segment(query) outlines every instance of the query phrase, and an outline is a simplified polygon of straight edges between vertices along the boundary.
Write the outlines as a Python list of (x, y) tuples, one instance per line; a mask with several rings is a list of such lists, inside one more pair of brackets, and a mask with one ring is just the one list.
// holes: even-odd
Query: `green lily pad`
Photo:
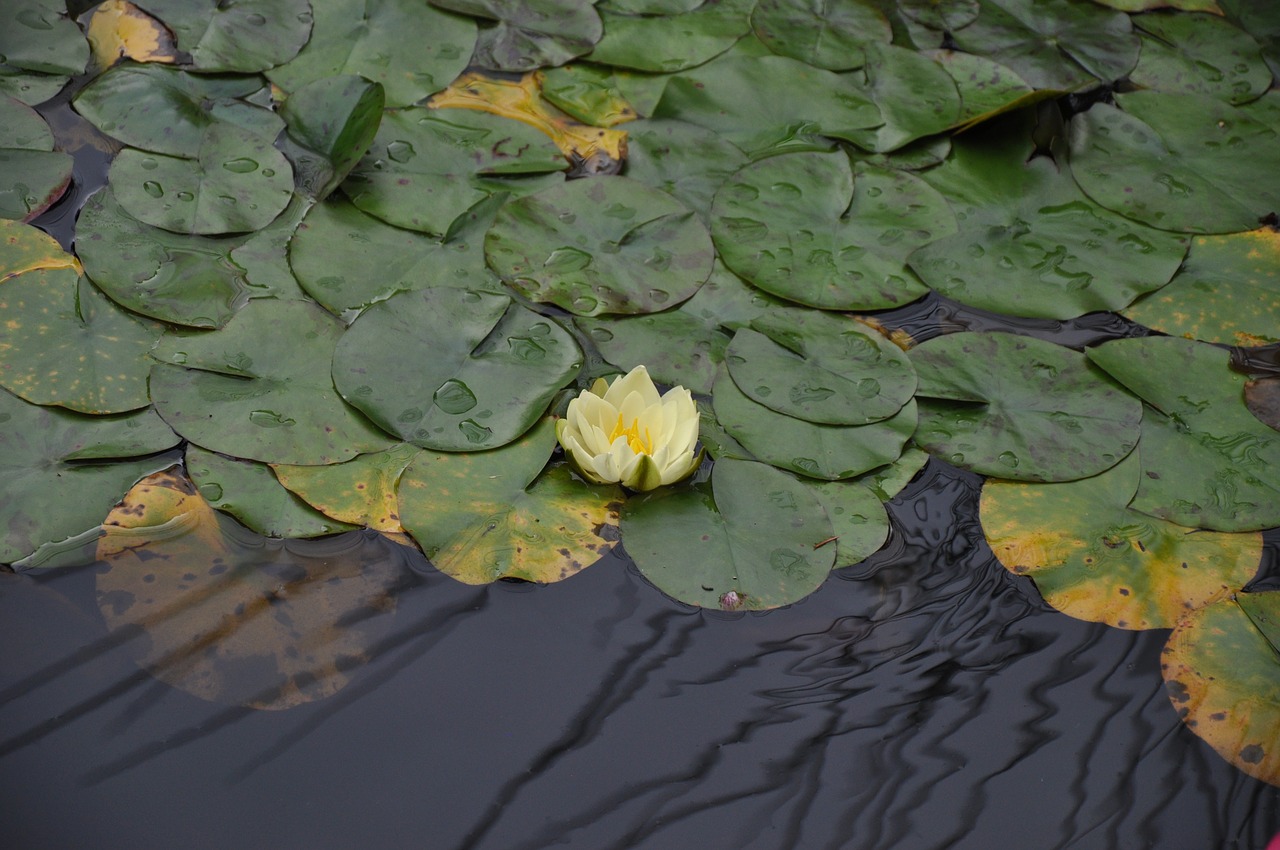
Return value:
[(908, 353), (919, 377), (920, 425), (913, 439), (925, 450), (957, 466), (986, 475), (1024, 481), (1069, 481), (1094, 475), (1115, 465), (1137, 445), (1143, 406), (1090, 363), (1083, 354), (1046, 341), (1004, 333), (961, 332), (937, 337), (915, 347)]
[(671, 120), (638, 120), (626, 124), (628, 140), (625, 176), (670, 194), (698, 213), (704, 222), (708, 221), (714, 193), (727, 178), (747, 162), (747, 156), (733, 144), (712, 131), (687, 122)]
[(627, 501), (620, 529), (628, 552), (643, 575), (658, 588), (681, 602), (705, 608), (763, 610), (795, 603), (819, 588), (835, 563), (836, 547), (819, 545), (833, 536), (832, 524), (816, 495), (802, 482), (767, 465), (747, 461), (721, 460), (714, 465), (710, 484), (661, 489)]
[(1122, 309), (1140, 295), (1165, 285), (1178, 269), (1186, 249), (1186, 239), (1132, 222), (1088, 200), (1069, 175), (1061, 172), (1048, 157), (1031, 157), (1033, 147), (1028, 126), (1020, 122), (993, 126), (989, 132), (974, 131), (956, 140), (952, 158), (923, 177), (949, 200), (962, 224), (959, 232), (923, 246), (910, 255), (909, 264), (920, 277), (940, 294), (978, 308), (1014, 315), (1050, 319), (1069, 319), (1088, 312)]
[(897, 4), (901, 13), (911, 20), (931, 29), (953, 32), (971, 24), (978, 16), (980, 9), (978, 0), (898, 0)]
[[(1242, 29), (1253, 37), (1262, 49), (1264, 57), (1274, 73), (1280, 74), (1280, 7), (1267, 3), (1260, 4), (1249, 0), (1221, 0), (1213, 6), (1202, 11), (1216, 11), (1218, 6)], [(1181, 0), (1188, 3), (1211, 3), (1213, 0)]]
[(715, 379), (713, 394), (715, 416), (729, 434), (759, 460), (810, 478), (833, 480), (852, 478), (890, 463), (899, 457), (917, 425), (917, 404), (911, 400), (895, 415), (887, 419), (861, 426), (837, 426), (816, 424), (782, 414), (753, 401), (741, 391), (725, 369)]
[(0, 118), (4, 119), (0, 126), (0, 149), (54, 151), (54, 137), (51, 129), (40, 114), (23, 102), (7, 96), (0, 96)]
[(1246, 405), (1255, 418), (1275, 430), (1280, 431), (1280, 376), (1250, 380), (1245, 387), (1245, 397)]
[(64, 194), (71, 181), (73, 163), (70, 154), (53, 150), (52, 134), (42, 118), (28, 106), (10, 97), (0, 96), (0, 219), (29, 220), (44, 212)]
[(573, 64), (541, 70), (541, 94), (548, 102), (578, 121), (597, 127), (610, 127), (637, 119), (637, 113), (622, 94), (611, 69), (584, 64)]
[(542, 471), (555, 445), (553, 420), (545, 419), (522, 439), (499, 450), (462, 454), (421, 452), (402, 474), (398, 489), (401, 520), (436, 569), (466, 584), (486, 584), (506, 577), (538, 582), (554, 582), (568, 578), (595, 562), (612, 548), (610, 531), (616, 527), (623, 494), (618, 486), (592, 486), (572, 477), (565, 465)]
[(270, 537), (283, 538), (315, 537), (353, 529), (352, 525), (337, 521), (317, 511), (279, 484), (269, 465), (231, 458), (189, 444), (185, 452), (184, 466), (199, 494), (214, 508), (228, 513), (254, 532)]
[(1142, 36), (1142, 49), (1139, 62), (1130, 75), (1131, 82), (1140, 87), (1162, 91), (1209, 95), (1238, 105), (1258, 98), (1272, 86), (1272, 73), (1262, 56), (1257, 43), (1248, 34), (1216, 14), (1152, 14), (1135, 19)]
[(76, 23), (68, 17), (66, 4), (60, 0), (6, 0), (0, 7), (0, 56), (5, 64), (22, 70), (57, 75), (77, 75), (85, 70), (90, 54), (88, 42)]
[(806, 486), (817, 496), (831, 521), (834, 539), (829, 542), (819, 542), (818, 546), (835, 545), (836, 556), (833, 568), (842, 568), (859, 563), (880, 549), (888, 538), (890, 527), (888, 515), (880, 498), (868, 487), (858, 481), (833, 481), (827, 482), (805, 481)]
[(737, 331), (725, 354), (728, 371), (740, 389), (753, 400), (786, 415), (825, 425), (861, 425), (886, 419), (899, 412), (912, 397), (916, 387), (916, 375), (905, 353), (874, 329), (847, 317), (808, 311), (780, 311), (764, 317)]
[(266, 226), (285, 209), (292, 197), (293, 183), (292, 170), (286, 158), (267, 140), (232, 125), (209, 127), (195, 158), (181, 158), (129, 148), (116, 155), (108, 177), (119, 203), (128, 213), (142, 222), (178, 233), (208, 235), (253, 231)]
[(1170, 283), (1121, 311), (1127, 318), (1172, 336), (1182, 336), (1215, 343), (1244, 346), (1256, 346), (1280, 342), (1280, 233), (1264, 228), (1237, 234), (1195, 237), (1185, 262)]
[(934, 50), (926, 53), (953, 78), (961, 98), (961, 106), (955, 125), (961, 129), (967, 129), (983, 121), (1053, 96), (1051, 91), (1038, 91), (1011, 69), (989, 58), (952, 50)]
[(533, 301), (553, 303), (576, 315), (593, 316), (605, 313), (650, 313), (671, 307), (691, 296), (711, 274), (714, 252), (709, 234), (693, 212), (670, 195), (624, 177), (604, 177), (569, 182), (508, 203), (500, 210), (484, 244), (488, 263), (508, 284)]
[(498, 292), (502, 286), (484, 264), (483, 233), (486, 223), (457, 232), (451, 240), (441, 241), (417, 232), (397, 228), (361, 211), (344, 199), (334, 198), (311, 209), (289, 245), (289, 263), (305, 291), (337, 316), (360, 310), (399, 291), (417, 290), (435, 286)]
[(1184, 11), (1222, 13), (1216, 0), (1092, 0), (1101, 5), (1127, 12), (1138, 12), (1162, 9), (1176, 9)]
[(1280, 750), (1276, 745), (1280, 719), (1280, 639), (1277, 633), (1280, 622), (1280, 592), (1240, 594), (1191, 613), (1172, 633), (1161, 655), (1161, 669), (1169, 697), (1182, 722), (1236, 768), (1257, 779), (1280, 786)]
[(141, 65), (126, 63), (110, 69), (79, 92), (73, 101), (76, 111), (100, 130), (132, 147), (180, 157), (196, 156), (210, 127), (227, 124), (235, 125), (271, 142), (285, 126), (276, 112), (245, 100), (264, 89), (259, 76), (208, 76), (192, 74), (160, 64), (150, 63)]
[(751, 25), (757, 36), (772, 52), (832, 71), (842, 71), (862, 67), (867, 60), (863, 49), (871, 42), (887, 44), (893, 35), (888, 20), (872, 5), (854, 0), (836, 0), (832, 2), (809, 0), (759, 0), (751, 14)]
[(891, 501), (905, 488), (926, 465), (931, 457), (928, 453), (912, 445), (908, 445), (899, 458), (887, 465), (871, 471), (853, 480), (867, 488), (883, 502)]
[(1280, 145), (1277, 132), (1222, 101), (1204, 96), (1141, 91), (1116, 96), (1116, 106), (1100, 103), (1072, 119), (1070, 130), (1071, 170), (1083, 190), (1097, 202), (1128, 217), (1161, 229), (1194, 233), (1227, 233), (1254, 229), (1262, 219), (1280, 208), (1280, 191), (1257, 176), (1280, 171)]
[[(36, 552), (42, 545), (60, 542), (99, 525), (122, 495), (140, 478), (172, 464), (172, 458), (144, 457), (177, 445), (178, 439), (150, 409), (114, 416), (90, 417), (57, 408), (36, 406), (0, 390), (0, 470), (6, 483), (0, 501), (0, 563), (10, 564)], [(80, 463), (111, 458), (114, 463)]]
[(153, 367), (150, 380), (151, 395), (159, 413), (179, 434), (202, 447), (228, 455), (271, 463), (321, 464), (345, 461), (360, 453), (386, 449), (393, 441), (342, 400), (334, 390), (329, 368), (342, 330), (341, 323), (316, 305), (295, 301), (255, 300), (246, 305), (218, 332), (169, 332), (159, 343), (153, 356), (162, 361)]
[(0, 386), (35, 404), (56, 405), (80, 412), (94, 414), (121, 413), (150, 405), (147, 383), (151, 362), (148, 353), (164, 330), (159, 324), (138, 318), (120, 309), (74, 269), (33, 270), (6, 280), (0, 287), (0, 311), (6, 318), (0, 329)]
[(700, 3), (680, 4), (668, 10), (637, 13), (630, 9), (624, 10), (613, 4), (598, 5), (603, 24), (603, 35), (585, 58), (600, 64), (649, 72), (671, 73), (700, 65), (728, 50), (739, 38), (750, 30), (751, 1), (747, 0), (704, 0)]
[(436, 234), (444, 234), (455, 218), (477, 203), (497, 193), (525, 194), (560, 182), (569, 162), (547, 135), (522, 122), (477, 110), (412, 108), (387, 113), (367, 154), (353, 169), (342, 189), (357, 207), (396, 226)]
[(340, 75), (310, 83), (291, 93), (281, 110), (288, 129), (283, 149), (293, 165), (296, 186), (314, 200), (323, 200), (341, 183), (369, 148), (380, 124), (385, 103), (385, 92), (381, 85), (353, 75)]
[(34, 105), (42, 103), (50, 99), (63, 89), (69, 80), (69, 75), (51, 75), (25, 71), (16, 67), (0, 64), (0, 94), (13, 98), (27, 105)]
[(367, 309), (354, 322), (337, 347), (333, 360), (333, 382), (344, 397), (387, 431), (417, 445), (441, 451), (477, 451), (500, 447), (520, 437), (544, 414), (553, 395), (572, 380), (582, 363), (582, 352), (570, 334), (553, 321), (513, 302), (507, 296), (440, 287), (400, 293)]
[(214, 0), (136, 0), (136, 5), (163, 22), (173, 35), (178, 49), (188, 53), (193, 67), (204, 72), (259, 72), (293, 59), (311, 35), (312, 7), (308, 0), (237, 0), (233, 4)]
[(1262, 535), (1199, 531), (1145, 515), (1128, 506), (1141, 477), (1140, 449), (1110, 469), (1084, 480), (1053, 484), (987, 481), (983, 488), (980, 507), (983, 532), (998, 560), (1013, 573), (1032, 577), (1048, 604), (1073, 617), (1127, 629), (1172, 628), (1190, 609), (1209, 604), (1242, 588), (1256, 573), (1262, 553)]
[(736, 173), (717, 193), (712, 210), (712, 234), (724, 264), (751, 283), (780, 298), (823, 309), (868, 310), (899, 306), (921, 297), (927, 290), (904, 265), (907, 255), (918, 246), (954, 232), (955, 219), (945, 199), (920, 179), (904, 172), (862, 164), (851, 166), (845, 154), (787, 153), (750, 164)]
[(881, 112), (883, 123), (876, 127), (851, 132), (850, 140), (865, 149), (882, 153), (896, 150), (920, 138), (940, 132), (955, 124), (959, 117), (961, 104), (959, 92), (951, 75), (929, 56), (913, 50), (886, 44), (870, 44), (864, 48), (868, 61), (860, 73), (866, 78), (864, 93), (874, 102)]
[(292, 273), (287, 258), (288, 245), (315, 202), (296, 192), (287, 207), (267, 226), (246, 237), (236, 237), (240, 244), (232, 249), (229, 255), (233, 263), (243, 269), (249, 298), (277, 298), (283, 300), (306, 300), (307, 296)]
[(1089, 358), (1158, 412), (1149, 412), (1143, 421), (1141, 453), (1144, 473), (1132, 504), (1135, 509), (1183, 525), (1223, 531), (1248, 531), (1280, 526), (1280, 435), (1251, 416), (1243, 400), (1244, 375), (1230, 369), (1228, 351), (1203, 343), (1168, 336), (1110, 341), (1088, 351)]
[(383, 451), (364, 454), (343, 463), (319, 466), (273, 465), (277, 480), (292, 492), (326, 515), (342, 522), (390, 533), (404, 533), (400, 520), (397, 487), (404, 471), (412, 460), (424, 450), (411, 444), (399, 443)]
[(267, 79), (289, 93), (308, 84), (334, 75), (356, 75), (381, 84), (385, 90), (387, 107), (400, 107), (416, 103), (447, 86), (465, 69), (472, 54), (478, 33), (475, 21), (435, 9), (417, 0), (327, 0), (313, 4), (313, 24), (310, 39), (295, 58), (266, 72)]
[(244, 244), (244, 238), (218, 238), (178, 234), (141, 223), (128, 214), (117, 201), (109, 185), (89, 198), (77, 223), (76, 248), (88, 276), (115, 302), (137, 313), (179, 325), (206, 328), (221, 327), (248, 298), (249, 290), (244, 270), (231, 260), (231, 251)]
[(556, 66), (589, 52), (600, 39), (603, 31), (600, 17), (589, 0), (432, 0), (433, 5), (496, 23), (481, 28), (471, 64), (502, 71), (529, 71), (545, 66)]
[(1094, 5), (1066, 0), (979, 0), (980, 11), (976, 20), (952, 34), (955, 46), (966, 52), (988, 57), (1012, 69), (1037, 89), (1070, 91), (1116, 80), (1127, 75), (1137, 63), (1140, 46), (1128, 15)]
[(885, 120), (854, 79), (816, 68), (784, 56), (725, 57), (671, 77), (651, 117), (680, 119), (715, 130), (748, 153), (770, 147), (802, 126), (809, 132), (852, 141), (859, 132), (880, 126)]

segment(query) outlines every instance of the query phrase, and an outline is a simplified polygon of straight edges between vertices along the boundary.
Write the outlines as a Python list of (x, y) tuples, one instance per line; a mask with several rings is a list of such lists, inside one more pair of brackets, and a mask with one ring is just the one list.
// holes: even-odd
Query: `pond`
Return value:
[(1280, 827), (1280, 155), (1280, 15), (1237, 0), (851, 0), (816, 12), (797, 0), (574, 0), (213, 3), (25, 0), (1, 12), (0, 265), (0, 618), (9, 650), (0, 661), (0, 775), (6, 847), (823, 848), (1263, 848)]

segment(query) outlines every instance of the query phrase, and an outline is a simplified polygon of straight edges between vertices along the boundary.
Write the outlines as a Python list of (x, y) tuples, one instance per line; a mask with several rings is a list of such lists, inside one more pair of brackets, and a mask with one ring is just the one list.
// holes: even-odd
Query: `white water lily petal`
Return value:
[(641, 365), (636, 367), (626, 374), (612, 383), (604, 396), (604, 400), (608, 402), (621, 411), (624, 399), (633, 392), (639, 393), (642, 401), (642, 408), (659, 400), (659, 395), (645, 367)]

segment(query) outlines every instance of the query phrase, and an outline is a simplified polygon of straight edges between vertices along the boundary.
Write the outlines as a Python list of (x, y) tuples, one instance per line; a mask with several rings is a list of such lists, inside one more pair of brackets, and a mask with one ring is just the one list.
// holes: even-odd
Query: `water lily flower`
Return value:
[(645, 368), (642, 364), (610, 384), (602, 378), (570, 402), (565, 417), (557, 422), (557, 437), (577, 471), (593, 483), (620, 483), (634, 491), (646, 491), (683, 480), (692, 474), (702, 462), (703, 452), (693, 452), (698, 436), (699, 416), (689, 390), (677, 385), (661, 396)]

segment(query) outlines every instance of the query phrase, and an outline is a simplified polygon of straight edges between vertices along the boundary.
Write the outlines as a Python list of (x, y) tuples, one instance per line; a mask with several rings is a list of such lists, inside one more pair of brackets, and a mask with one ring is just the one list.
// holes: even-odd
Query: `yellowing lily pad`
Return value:
[(63, 250), (57, 240), (34, 226), (13, 220), (0, 219), (0, 283), (9, 278), (34, 270), (72, 269), (78, 271), (82, 270), (76, 256)]
[(51, 132), (44, 120), (30, 107), (11, 97), (0, 95), (0, 219), (28, 220), (37, 216), (54, 204), (65, 192), (70, 183), (72, 174), (72, 157), (65, 152), (55, 151)]
[(1259, 533), (1230, 534), (1187, 528), (1143, 514), (1128, 506), (1142, 474), (1139, 450), (1114, 467), (1090, 478), (1064, 483), (1034, 484), (994, 480), (984, 483), (980, 507), (983, 532), (998, 560), (1013, 573), (1032, 577), (1048, 604), (1073, 617), (1128, 629), (1171, 628), (1190, 610), (1219, 600), (1242, 588), (1257, 572), (1263, 542)]
[(275, 465), (273, 469), (280, 483), (323, 513), (340, 521), (384, 532), (399, 533), (404, 531), (400, 521), (396, 490), (405, 468), (423, 450), (409, 443), (402, 443), (383, 451), (364, 454), (343, 463), (317, 466)]
[(107, 0), (95, 8), (90, 15), (86, 33), (91, 50), (93, 68), (100, 72), (125, 59), (141, 62), (172, 63), (176, 61), (176, 48), (171, 34), (158, 20), (126, 0)]

